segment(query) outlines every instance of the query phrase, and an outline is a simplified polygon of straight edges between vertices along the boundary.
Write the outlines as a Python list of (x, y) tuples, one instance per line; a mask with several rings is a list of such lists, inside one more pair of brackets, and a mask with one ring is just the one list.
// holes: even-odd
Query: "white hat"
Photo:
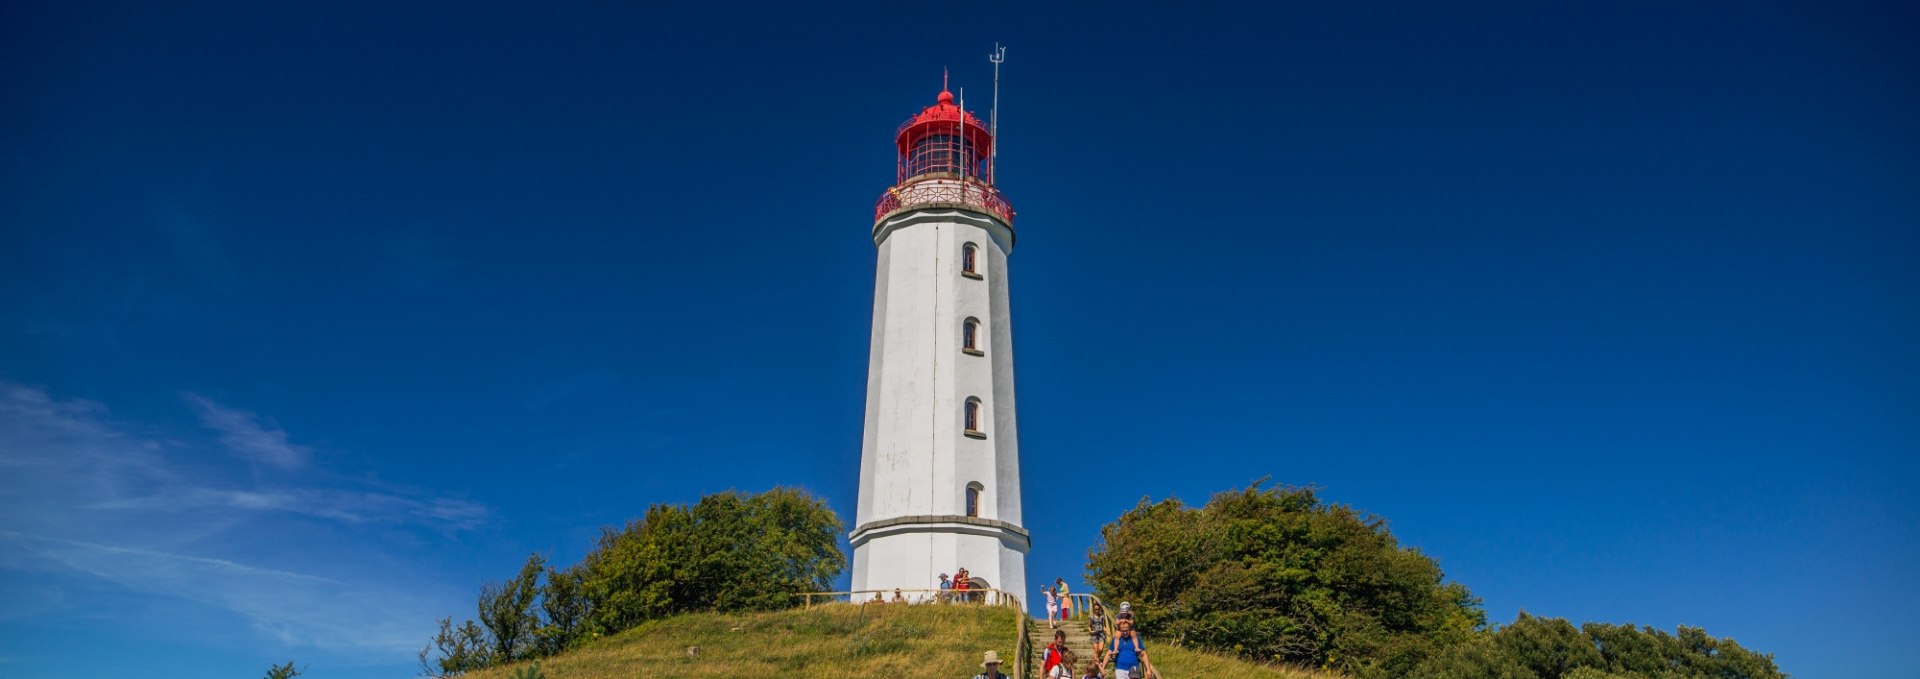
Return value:
[(1001, 660), (998, 656), (996, 651), (990, 650), (985, 652), (982, 667), (1001, 664)]
[(1130, 610), (1130, 602), (1122, 602), (1120, 606), (1121, 610)]

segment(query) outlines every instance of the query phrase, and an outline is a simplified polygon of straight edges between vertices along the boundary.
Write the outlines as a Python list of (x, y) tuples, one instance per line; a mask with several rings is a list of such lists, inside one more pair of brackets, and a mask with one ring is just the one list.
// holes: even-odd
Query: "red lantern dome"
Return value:
[(944, 88), (939, 94), (936, 102), (900, 126), (896, 139), (900, 160), (897, 180), (903, 182), (913, 176), (930, 173), (965, 174), (970, 177), (991, 183), (988, 172), (992, 141), (992, 135), (975, 116), (956, 105), (953, 94)]
[(898, 151), (896, 182), (876, 205), (875, 218), (878, 222), (895, 213), (926, 207), (954, 207), (987, 213), (1011, 227), (1013, 211), (994, 186), (992, 163), (993, 135), (978, 118), (955, 103), (954, 95), (943, 86), (935, 103), (903, 123), (897, 130), (896, 145)]

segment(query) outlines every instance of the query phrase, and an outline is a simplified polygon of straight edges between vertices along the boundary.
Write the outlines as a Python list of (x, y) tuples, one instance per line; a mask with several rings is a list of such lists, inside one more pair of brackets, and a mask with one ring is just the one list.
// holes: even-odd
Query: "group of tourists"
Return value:
[(1049, 627), (1056, 630), (1060, 622), (1073, 618), (1073, 601), (1067, 585), (1063, 579), (1056, 579), (1055, 585), (1051, 588), (1043, 587), (1041, 591), (1045, 598)]
[[(1047, 679), (1107, 679), (1106, 670), (1112, 668), (1111, 679), (1158, 679), (1159, 675), (1150, 661), (1145, 643), (1136, 630), (1134, 615), (1130, 602), (1122, 602), (1112, 619), (1113, 633), (1108, 632), (1108, 613), (1100, 601), (1093, 600), (1077, 614), (1071, 592), (1064, 579), (1056, 579), (1051, 587), (1042, 587), (1050, 630), (1054, 629), (1053, 640), (1042, 652), (1042, 678)], [(1061, 628), (1062, 623), (1070, 624), (1078, 617), (1084, 617), (1088, 634), (1091, 639), (1094, 657), (1085, 663), (1067, 645), (1067, 631)], [(961, 567), (952, 578), (942, 572), (939, 577), (942, 602), (951, 599), (966, 601), (971, 582), (966, 570)], [(981, 665), (984, 670), (973, 679), (1005, 679), (1009, 676), (1001, 671), (1002, 662), (996, 651), (986, 651)], [(901, 600), (896, 591), (895, 600)]]
[(1042, 676), (1048, 679), (1102, 679), (1104, 670), (1110, 665), (1114, 670), (1113, 679), (1143, 679), (1157, 676), (1147, 655), (1144, 643), (1135, 629), (1134, 615), (1130, 602), (1123, 602), (1113, 621), (1115, 632), (1110, 640), (1107, 628), (1107, 614), (1102, 604), (1095, 600), (1085, 612), (1087, 628), (1094, 652), (1094, 658), (1085, 665), (1084, 673), (1076, 674), (1080, 659), (1067, 646), (1066, 631), (1059, 628), (1059, 623), (1071, 621), (1074, 617), (1069, 590), (1063, 580), (1057, 580), (1052, 588), (1042, 588), (1047, 597), (1050, 628), (1054, 629), (1053, 642), (1042, 651)]
[(973, 589), (970, 572), (963, 566), (958, 568), (950, 579), (948, 574), (944, 573), (939, 574), (939, 588), (942, 592), (940, 597), (943, 602), (948, 600), (971, 601), (973, 596), (967, 592)]

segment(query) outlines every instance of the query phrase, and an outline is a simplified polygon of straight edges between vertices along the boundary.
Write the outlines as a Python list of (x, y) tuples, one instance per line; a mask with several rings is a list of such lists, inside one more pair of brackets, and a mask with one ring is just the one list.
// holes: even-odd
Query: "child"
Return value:
[(1060, 609), (1060, 603), (1058, 595), (1052, 589), (1043, 587), (1042, 591), (1046, 598), (1046, 610), (1050, 629), (1058, 629), (1058, 621)]
[(1074, 679), (1074, 668), (1077, 662), (1075, 654), (1070, 651), (1064, 651), (1061, 662), (1053, 667), (1047, 675), (1047, 679)]

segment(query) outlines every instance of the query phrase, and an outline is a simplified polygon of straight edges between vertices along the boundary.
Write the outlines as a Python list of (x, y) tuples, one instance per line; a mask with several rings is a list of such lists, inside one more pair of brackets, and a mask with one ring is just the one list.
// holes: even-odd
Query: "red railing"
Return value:
[(874, 215), (876, 223), (898, 211), (927, 207), (953, 207), (980, 211), (995, 216), (1011, 227), (1015, 213), (1010, 204), (995, 188), (971, 179), (962, 180), (955, 175), (941, 178), (924, 178), (899, 186), (889, 188), (876, 203)]

